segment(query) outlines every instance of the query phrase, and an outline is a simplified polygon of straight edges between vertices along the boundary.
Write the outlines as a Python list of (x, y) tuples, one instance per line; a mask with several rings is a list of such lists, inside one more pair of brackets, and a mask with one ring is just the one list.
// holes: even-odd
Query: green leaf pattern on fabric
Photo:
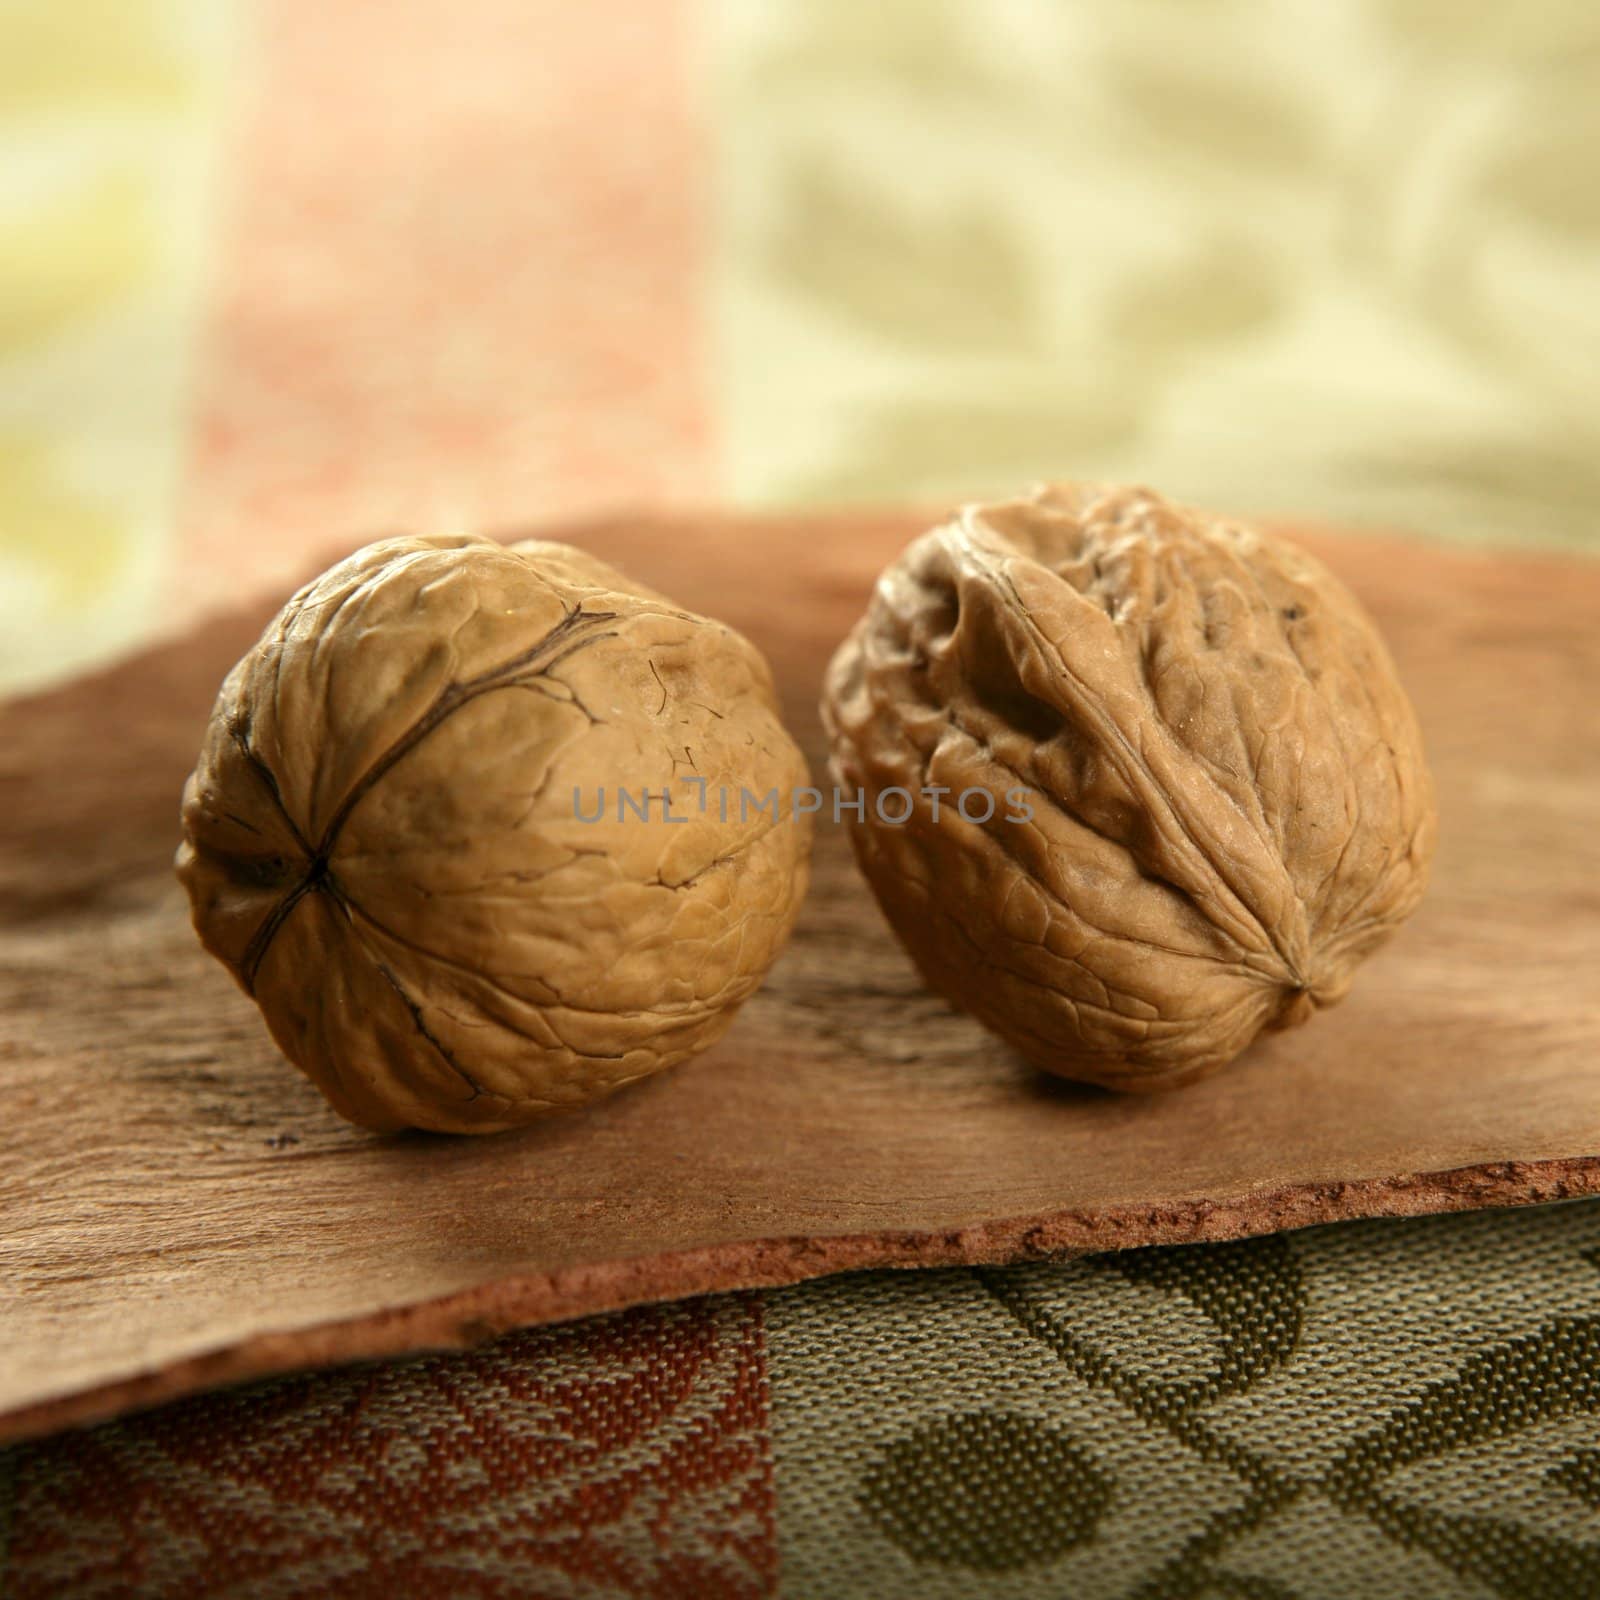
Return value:
[(1400, 527), (1452, 539), (1597, 545), (1599, 528), (1600, 190), (1592, 175), (1600, 123), (1600, 29), (1588, 0), (1509, 8), (1477, 0), (1367, 0), (1367, 4), (1263, 7), (1241, 0), (1134, 0), (1103, 6), (1024, 0), (781, 1), (757, 8), (720, 0), (714, 77), (720, 126), (733, 130), (721, 156), (717, 261), (725, 456), (736, 495), (763, 502), (879, 501), (1004, 493), (1037, 476), (1135, 477), (1202, 504)]
[[(1377, 1594), (1444, 1600), (1567, 1600), (1600, 1592), (1600, 1280), (1593, 1258), (1600, 1203), (1546, 1212), (1347, 1226), (1213, 1246), (1170, 1247), (1093, 1258), (1078, 1264), (936, 1274), (913, 1290), (874, 1276), (770, 1297), (781, 1508), (793, 1507), (783, 1549), (796, 1594), (824, 1580), (830, 1544), (849, 1551), (862, 1585), (843, 1593), (957, 1595), (982, 1572), (984, 1594), (1154, 1600), (1231, 1596), (1310, 1600)], [(852, 1419), (833, 1409), (836, 1436), (826, 1441), (808, 1425), (835, 1407), (805, 1356), (809, 1330), (836, 1329), (832, 1359), (849, 1378)]]
[(978, 1411), (920, 1427), (890, 1445), (864, 1478), (862, 1494), (887, 1532), (915, 1559), (985, 1571), (1002, 1571), (1055, 1559), (1092, 1535), (1112, 1488), (1090, 1458), (1062, 1434), (1014, 1412)]

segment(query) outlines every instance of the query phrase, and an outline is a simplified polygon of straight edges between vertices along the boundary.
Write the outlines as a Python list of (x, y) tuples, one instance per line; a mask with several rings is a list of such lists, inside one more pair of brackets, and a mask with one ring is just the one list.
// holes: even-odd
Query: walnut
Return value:
[(389, 539), (361, 550), (298, 592), (225, 680), (185, 796), (178, 868), (201, 940), (260, 1006), (275, 1040), (345, 1117), (372, 1128), (491, 1132), (591, 1100), (694, 1055), (720, 1037), (786, 941), (805, 889), (811, 818), (785, 812), (783, 798), (807, 780), (804, 759), (779, 722), (769, 670), (754, 646), (727, 627), (683, 610), (587, 555), (559, 544), (446, 537)]
[(1174, 1087), (1221, 1068), (1263, 1030), (1298, 1025), (1345, 995), (1356, 967), (1416, 907), (1436, 837), (1433, 796), (1416, 720), (1374, 624), (1344, 587), (1308, 555), (1282, 540), (1172, 504), (1145, 489), (1072, 486), (1046, 488), (1027, 499), (972, 509), (913, 543), (882, 576), (867, 614), (834, 656), (823, 693), (836, 779), (863, 809), (851, 829), (859, 862), (891, 923), (932, 987), (1002, 1036), (1039, 1068), (1128, 1091)]

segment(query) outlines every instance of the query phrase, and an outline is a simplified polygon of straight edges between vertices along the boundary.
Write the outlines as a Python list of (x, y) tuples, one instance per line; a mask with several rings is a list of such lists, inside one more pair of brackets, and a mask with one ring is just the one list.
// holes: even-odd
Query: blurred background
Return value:
[(1600, 5), (1407, 0), (643, 0), (581, 7), (529, 0), (0, 0), (0, 688), (47, 682), (383, 531), (525, 523), (640, 503), (783, 505), (949, 499), (1013, 490), (1040, 476), (1124, 476), (1225, 510), (1397, 528), (1452, 541), (1600, 546)]

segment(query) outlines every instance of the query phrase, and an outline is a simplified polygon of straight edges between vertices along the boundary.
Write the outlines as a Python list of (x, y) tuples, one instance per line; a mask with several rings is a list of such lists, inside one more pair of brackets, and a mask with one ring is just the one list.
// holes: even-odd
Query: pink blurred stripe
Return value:
[(621, 502), (703, 498), (713, 491), (706, 344), (698, 301), (704, 243), (703, 142), (692, 91), (691, 0), (592, 8), (541, 0), (263, 0), (251, 97), (225, 187), (226, 224), (215, 307), (203, 356), (174, 607), (185, 613), (247, 587), (286, 580), (315, 556), (379, 530), (534, 521)]

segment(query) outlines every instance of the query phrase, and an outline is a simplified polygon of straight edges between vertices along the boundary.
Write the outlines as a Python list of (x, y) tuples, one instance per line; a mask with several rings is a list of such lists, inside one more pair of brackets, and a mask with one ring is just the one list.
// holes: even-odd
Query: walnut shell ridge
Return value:
[[(767, 663), (739, 633), (676, 606), (580, 551), (549, 542), (502, 545), (474, 536), (393, 538), (365, 547), (298, 592), (225, 680), (184, 798), (178, 868), (201, 940), (257, 1002), (278, 1045), (346, 1118), (378, 1130), (495, 1131), (592, 1100), (698, 1053), (720, 1037), (786, 941), (806, 888), (811, 819), (737, 805), (740, 790), (783, 796), (808, 782), (805, 760), (780, 723)], [(636, 803), (642, 791), (671, 792), (671, 821), (660, 804)], [(735, 796), (727, 821), (719, 814), (719, 786)]]
[(1434, 847), (1437, 814), (1417, 721), (1375, 625), (1349, 592), (1311, 556), (1279, 538), (1178, 506), (1145, 489), (1061, 484), (1009, 503), (973, 507), (916, 541), (882, 574), (867, 613), (833, 657), (822, 697), (836, 783), (865, 799), (865, 821), (850, 824), (857, 858), (888, 919), (930, 985), (1049, 1072), (1126, 1091), (1173, 1087), (1216, 1071), (1265, 1029), (1295, 1026), (1345, 996), (1357, 966), (1419, 903)]

